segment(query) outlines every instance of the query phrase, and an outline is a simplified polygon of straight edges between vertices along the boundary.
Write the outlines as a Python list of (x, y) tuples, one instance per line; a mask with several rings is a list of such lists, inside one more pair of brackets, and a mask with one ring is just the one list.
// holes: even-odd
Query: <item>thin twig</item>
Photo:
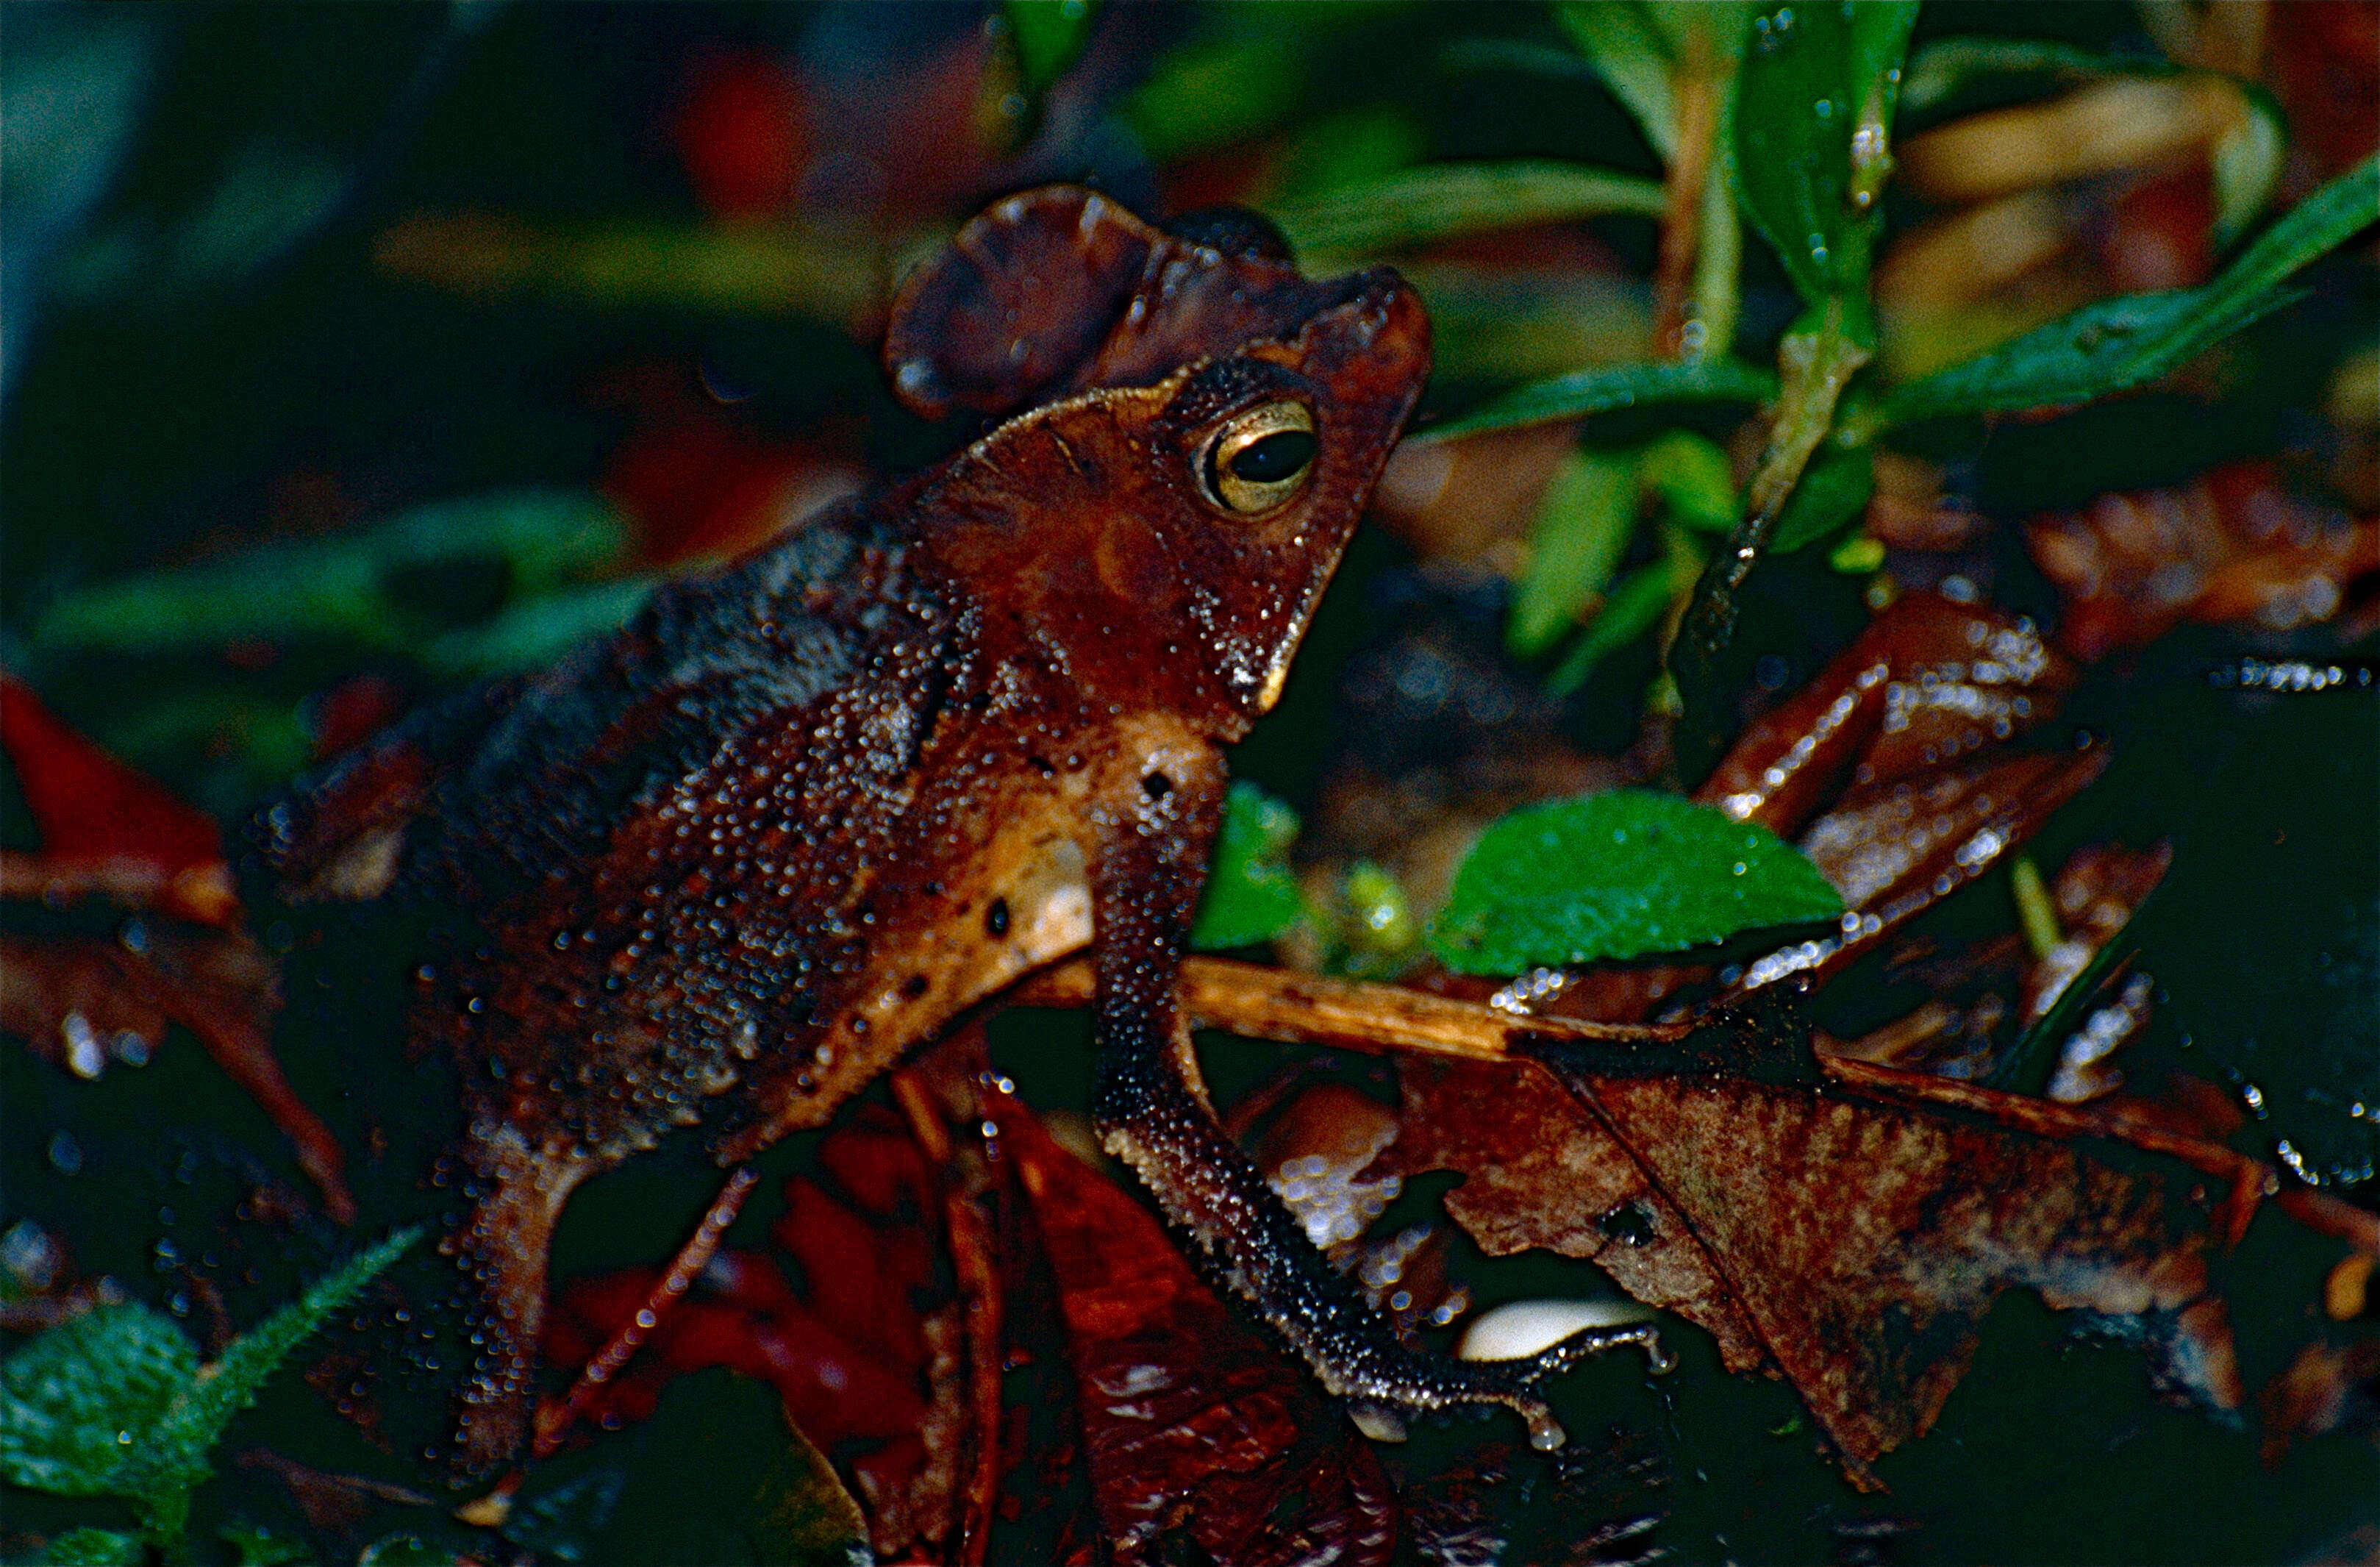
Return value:
[[(1685, 1025), (1621, 1025), (1526, 1015), (1400, 987), (1335, 978), (1222, 959), (1192, 956), (1182, 966), (1183, 1003), (1197, 1024), (1281, 1041), (1342, 1047), (1377, 1053), (1412, 1053), (1482, 1061), (1506, 1061), (1526, 1039), (1560, 1039), (1610, 1043), (1675, 1043), (1691, 1032)], [(1027, 979), (1011, 998), (1021, 1005), (1085, 1006), (1093, 997), (1094, 980), (1088, 962), (1077, 958)]]
[[(1182, 966), (1184, 1007), (1198, 1024), (1259, 1038), (1365, 1051), (1526, 1064), (1524, 1047), (1555, 1041), (1658, 1044), (1680, 1041), (1692, 1032), (1692, 1024), (1623, 1026), (1550, 1016), (1517, 1015), (1490, 1006), (1391, 986), (1304, 974), (1223, 959), (1191, 956)], [(2227, 1233), (2233, 1245), (2262, 1198), (2280, 1190), (2276, 1170), (2223, 1144), (2181, 1133), (2125, 1110), (2074, 1106), (1845, 1056), (1823, 1053), (1816, 1057), (1822, 1074), (1838, 1085), (1874, 1097), (1980, 1113), (2000, 1125), (2054, 1138), (2102, 1137), (2174, 1158), (2230, 1184)], [(1091, 1002), (1095, 985), (1089, 963), (1077, 958), (1030, 978), (1011, 996), (1019, 1004), (1075, 1007)]]
[(956, 1156), (939, 1097), (919, 1070), (905, 1067), (891, 1074), (891, 1090), (918, 1145), (934, 1167), (943, 1198), (946, 1235), (961, 1297), (968, 1357), (969, 1401), (974, 1439), (968, 1463), (955, 1560), (957, 1567), (983, 1567), (998, 1500), (1002, 1461), (1001, 1435), (1004, 1331), (1003, 1294), (994, 1257), (996, 1242)]
[(682, 1246), (640, 1307), (587, 1365), (563, 1401), (542, 1404), (538, 1413), (530, 1457), (539, 1462), (551, 1455), (595, 1397), (620, 1371), (714, 1257), (722, 1237), (759, 1178), (747, 1164), (734, 1170), (692, 1236)]

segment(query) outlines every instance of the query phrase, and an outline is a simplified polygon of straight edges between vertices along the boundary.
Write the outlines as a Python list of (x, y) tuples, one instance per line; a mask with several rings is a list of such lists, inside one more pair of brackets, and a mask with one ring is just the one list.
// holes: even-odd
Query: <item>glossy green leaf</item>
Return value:
[(1303, 904), (1285, 858), (1301, 825), (1294, 810), (1251, 784), (1235, 780), (1230, 788), (1209, 875), (1189, 937), (1192, 947), (1208, 950), (1245, 946), (1268, 941), (1292, 928), (1303, 916)]
[(1782, 508), (1770, 548), (1779, 551), (1795, 551), (1831, 538), (1863, 514), (1873, 493), (1873, 454), (1867, 447), (1846, 448), (1830, 443), (1822, 445), (1803, 471)]
[(2157, 379), (2212, 345), (2292, 301), (2280, 285), (2292, 273), (2380, 219), (2380, 165), (2369, 159), (2316, 191), (2259, 237), (2216, 280), (2197, 289), (2131, 296), (2089, 306), (1982, 355), (1897, 389), (1886, 397), (1879, 411), (1884, 423), (1896, 424), (1948, 416), (2082, 403)]
[(0, 1368), (0, 1474), (14, 1484), (62, 1495), (123, 1494), (122, 1474), (137, 1442), (142, 1440), (195, 1376), (199, 1360), (188, 1339), (172, 1321), (143, 1305), (101, 1306), (51, 1328), (18, 1349)]
[(1532, 527), (1528, 566), (1517, 588), (1506, 636), (1507, 648), (1524, 658), (1544, 651), (1576, 624), (1580, 610), (1608, 583), (1635, 531), (1637, 490), (1633, 462), (1621, 455), (1574, 450), (1566, 454), (1540, 502)]
[[(1737, 178), (1742, 209), (1776, 249), (1803, 298), (1814, 304), (1831, 295), (1864, 298), (1876, 209), (1874, 199), (1885, 163), (1882, 132), (1888, 128), (1894, 97), (1893, 82), (1916, 8), (1905, 0), (1871, 0), (1864, 5), (1803, 2), (1765, 6), (1755, 15), (1741, 76), (1735, 122)], [(1854, 134), (1864, 126), (1876, 132), (1855, 146)]]
[(1481, 232), (1614, 213), (1658, 216), (1664, 198), (1657, 182), (1579, 165), (1540, 162), (1425, 166), (1342, 187), (1305, 200), (1276, 204), (1269, 213), (1301, 258), (1367, 256)]
[(1471, 974), (1513, 974), (1542, 965), (1575, 964), (1686, 949), (1750, 929), (1832, 918), (1840, 913), (1840, 899), (1805, 858), (1766, 829), (1671, 796), (1639, 790), (1620, 790), (1514, 811), (1488, 829), (1457, 874), (1451, 900), (1431, 930), (1430, 948), (1448, 967)]
[(1778, 379), (1769, 372), (1734, 359), (1713, 359), (1695, 363), (1642, 363), (1596, 368), (1526, 384), (1500, 395), (1462, 416), (1426, 431), (1423, 439), (1442, 439), (1483, 430), (1501, 429), (1574, 419), (1650, 404), (1722, 402), (1760, 403), (1777, 395)]

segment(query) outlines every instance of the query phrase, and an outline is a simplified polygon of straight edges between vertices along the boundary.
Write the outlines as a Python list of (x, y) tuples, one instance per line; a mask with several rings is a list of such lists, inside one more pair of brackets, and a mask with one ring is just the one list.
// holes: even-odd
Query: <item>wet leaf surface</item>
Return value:
[(1432, 943), (1441, 961), (1463, 971), (1512, 974), (1543, 964), (1573, 964), (1686, 948), (1755, 929), (1832, 918), (1842, 903), (1810, 865), (1767, 830), (1675, 798), (1639, 791), (1616, 791), (1509, 815), (1488, 831), (1463, 864)]

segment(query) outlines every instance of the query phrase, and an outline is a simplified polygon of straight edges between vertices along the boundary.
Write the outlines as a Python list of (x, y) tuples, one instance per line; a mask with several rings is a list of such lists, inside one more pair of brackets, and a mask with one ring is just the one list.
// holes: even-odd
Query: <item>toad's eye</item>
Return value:
[(1301, 402), (1283, 400), (1252, 408), (1227, 420), (1208, 446), (1199, 473), (1208, 499), (1218, 508), (1236, 516), (1252, 516), (1277, 509), (1294, 496), (1307, 480), (1318, 445), (1312, 411)]

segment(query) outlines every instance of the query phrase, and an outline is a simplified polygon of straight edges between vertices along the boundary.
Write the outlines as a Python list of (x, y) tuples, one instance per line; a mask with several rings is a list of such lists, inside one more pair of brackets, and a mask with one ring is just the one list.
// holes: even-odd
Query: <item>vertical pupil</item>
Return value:
[(1309, 431), (1288, 430), (1269, 434), (1233, 455), (1228, 466), (1232, 476), (1245, 483), (1264, 484), (1281, 481), (1295, 475), (1310, 463), (1317, 448), (1316, 437)]

